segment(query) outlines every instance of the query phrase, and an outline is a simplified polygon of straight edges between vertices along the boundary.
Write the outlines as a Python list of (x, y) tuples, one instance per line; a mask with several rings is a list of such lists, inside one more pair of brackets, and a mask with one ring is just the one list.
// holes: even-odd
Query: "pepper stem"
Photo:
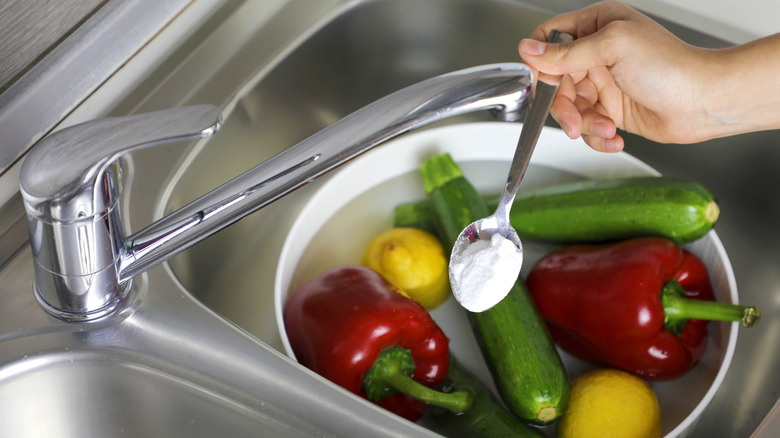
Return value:
[(721, 321), (739, 321), (746, 327), (750, 327), (758, 323), (761, 315), (757, 307), (724, 303), (720, 302), (685, 298), (685, 291), (678, 282), (673, 279), (665, 284), (660, 298), (665, 311), (664, 327), (668, 330), (677, 335), (682, 331), (688, 319), (712, 320)]
[(438, 406), (449, 410), (455, 413), (467, 412), (472, 406), (474, 397), (472, 393), (465, 390), (461, 390), (450, 393), (441, 392), (425, 386), (414, 380), (410, 377), (415, 368), (410, 350), (399, 347), (392, 347), (382, 351), (373, 366), (366, 374), (364, 381), (364, 389), (369, 400), (376, 401), (398, 393), (402, 393), (430, 405)]

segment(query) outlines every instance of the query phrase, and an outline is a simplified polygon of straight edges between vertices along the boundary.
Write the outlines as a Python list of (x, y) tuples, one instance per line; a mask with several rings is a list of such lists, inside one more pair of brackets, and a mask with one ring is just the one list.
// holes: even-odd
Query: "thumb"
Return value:
[(524, 39), (519, 42), (518, 50), (524, 62), (534, 69), (549, 75), (557, 75), (570, 74), (588, 70), (592, 68), (612, 65), (613, 54), (601, 49), (598, 38), (593, 35), (578, 39), (570, 43), (553, 44), (531, 39)]

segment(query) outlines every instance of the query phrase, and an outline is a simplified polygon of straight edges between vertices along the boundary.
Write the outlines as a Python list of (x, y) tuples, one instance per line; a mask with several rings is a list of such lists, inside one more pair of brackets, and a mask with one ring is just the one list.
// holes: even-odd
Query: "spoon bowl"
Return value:
[[(463, 230), (454, 244), (451, 257), (449, 276), (455, 298), (463, 307), (472, 312), (481, 312), (488, 309), (505, 297), (518, 277), (523, 262), (523, 250), (522, 243), (516, 231), (509, 222), (508, 215), (504, 215), (500, 210), (492, 215), (472, 223)], [(491, 298), (486, 300), (486, 295)]]
[[(498, 207), (492, 215), (472, 222), (460, 233), (453, 246), (449, 264), (449, 275), (452, 292), (459, 304), (471, 312), (481, 312), (489, 309), (497, 304), (508, 294), (519, 275), (523, 259), (523, 248), (520, 238), (510, 222), (509, 215), (515, 196), (526, 170), (560, 84), (549, 84), (538, 80), (535, 96), (525, 120)], [(552, 43), (567, 43), (573, 40), (571, 35), (553, 30), (547, 40)]]

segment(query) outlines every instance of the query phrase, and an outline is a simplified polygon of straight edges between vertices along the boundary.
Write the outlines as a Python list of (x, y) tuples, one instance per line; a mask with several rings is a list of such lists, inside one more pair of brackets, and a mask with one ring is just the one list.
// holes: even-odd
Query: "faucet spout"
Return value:
[[(166, 260), (220, 230), (385, 141), (418, 127), (450, 117), (479, 110), (488, 110), (501, 120), (518, 120), (530, 101), (533, 79), (529, 68), (517, 62), (480, 66), (438, 76), (400, 90), (361, 109), (275, 156), (202, 197), (130, 236), (125, 236), (118, 214), (119, 176), (118, 157), (129, 150), (176, 140), (208, 136), (219, 128), (219, 110), (210, 106), (189, 107), (113, 119), (103, 119), (72, 127), (54, 134), (37, 145), (23, 164), (20, 185), (28, 215), (35, 265), (35, 294), (45, 309), (56, 316), (71, 320), (88, 320), (107, 315), (119, 306), (133, 277)], [(47, 171), (64, 166), (55, 158), (48, 159), (54, 149), (60, 157), (77, 152), (92, 164), (67, 173), (54, 182), (45, 177)], [(86, 199), (90, 201), (88, 207), (82, 207)]]

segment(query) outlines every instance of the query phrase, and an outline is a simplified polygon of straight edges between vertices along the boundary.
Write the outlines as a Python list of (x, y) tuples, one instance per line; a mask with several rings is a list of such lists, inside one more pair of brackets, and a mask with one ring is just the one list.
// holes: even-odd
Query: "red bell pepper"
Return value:
[(681, 376), (697, 363), (706, 349), (708, 320), (741, 321), (747, 326), (755, 325), (760, 317), (757, 308), (715, 302), (706, 267), (699, 258), (670, 241), (659, 238), (639, 238), (611, 244), (569, 246), (544, 257), (528, 272), (527, 285), (557, 344), (574, 355), (597, 364), (622, 369), (649, 380), (666, 380)]
[(285, 304), (284, 313), (285, 328), (297, 361), (335, 383), (411, 421), (416, 421), (423, 415), (431, 404), (444, 407), (456, 412), (462, 412), (470, 408), (474, 398), (469, 392), (445, 393), (430, 389), (444, 382), (450, 365), (448, 339), (422, 306), (398, 293), (396, 288), (373, 270), (359, 266), (342, 266), (330, 270), (293, 292)]

